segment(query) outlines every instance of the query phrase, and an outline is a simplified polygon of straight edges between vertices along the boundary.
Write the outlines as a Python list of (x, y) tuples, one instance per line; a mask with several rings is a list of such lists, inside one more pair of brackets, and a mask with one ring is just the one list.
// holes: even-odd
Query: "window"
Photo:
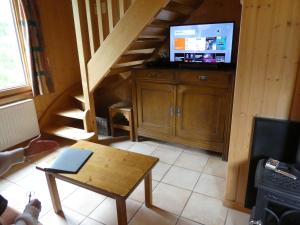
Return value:
[(16, 88), (28, 85), (27, 84), (27, 79), (25, 74), (24, 65), (22, 61), (22, 57), (20, 45), (18, 38), (17, 31), (15, 24), (12, 5), (10, 0), (1, 0), (0, 15), (0, 92), (3, 92), (4, 90)]

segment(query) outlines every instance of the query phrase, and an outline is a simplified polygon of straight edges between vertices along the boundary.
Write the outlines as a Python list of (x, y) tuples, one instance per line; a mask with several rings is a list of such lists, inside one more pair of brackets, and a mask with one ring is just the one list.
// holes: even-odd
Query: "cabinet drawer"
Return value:
[(169, 71), (165, 71), (147, 70), (142, 70), (140, 71), (135, 71), (135, 78), (139, 80), (145, 80), (162, 81), (173, 81), (174, 79), (174, 73), (170, 73)]
[(215, 73), (211, 71), (206, 71), (208, 72), (177, 72), (176, 75), (176, 80), (179, 82), (194, 84), (195, 84), (218, 87), (222, 87), (227, 88), (230, 84), (231, 76), (233, 76), (233, 74), (227, 73), (222, 73), (218, 72), (218, 74)]

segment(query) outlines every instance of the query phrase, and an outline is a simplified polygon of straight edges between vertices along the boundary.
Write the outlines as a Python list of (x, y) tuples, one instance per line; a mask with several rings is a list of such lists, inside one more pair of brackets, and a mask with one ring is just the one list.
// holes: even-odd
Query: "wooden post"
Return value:
[(145, 177), (144, 181), (145, 189), (145, 203), (146, 207), (150, 208), (152, 205), (152, 172), (150, 171)]
[(126, 204), (126, 200), (124, 199), (116, 199), (117, 211), (118, 225), (127, 225), (127, 219)]
[(46, 172), (47, 173), (45, 173), (48, 186), (52, 203), (55, 213), (58, 213), (62, 211), (62, 208), (60, 200), (56, 183), (55, 178), (53, 175)]

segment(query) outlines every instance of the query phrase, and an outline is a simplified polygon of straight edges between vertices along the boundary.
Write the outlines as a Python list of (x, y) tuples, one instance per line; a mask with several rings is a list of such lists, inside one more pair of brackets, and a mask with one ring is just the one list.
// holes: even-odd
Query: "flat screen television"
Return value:
[(170, 61), (180, 63), (191, 63), (214, 64), (228, 64), (232, 63), (232, 48), (233, 44), (234, 24), (233, 22), (224, 22), (222, 23), (199, 24), (189, 25), (175, 25), (170, 26)]

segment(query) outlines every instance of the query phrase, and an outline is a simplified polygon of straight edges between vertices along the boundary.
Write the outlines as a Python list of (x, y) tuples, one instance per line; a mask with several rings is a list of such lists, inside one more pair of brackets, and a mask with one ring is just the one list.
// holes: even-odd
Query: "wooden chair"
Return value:
[[(111, 136), (114, 136), (115, 134), (114, 129), (119, 129), (129, 131), (130, 139), (132, 141), (134, 141), (134, 135), (133, 116), (132, 107), (128, 106), (124, 106), (116, 104), (109, 107), (109, 116), (111, 132)], [(124, 116), (128, 122), (128, 125), (121, 124), (116, 122), (114, 118), (118, 115)]]

